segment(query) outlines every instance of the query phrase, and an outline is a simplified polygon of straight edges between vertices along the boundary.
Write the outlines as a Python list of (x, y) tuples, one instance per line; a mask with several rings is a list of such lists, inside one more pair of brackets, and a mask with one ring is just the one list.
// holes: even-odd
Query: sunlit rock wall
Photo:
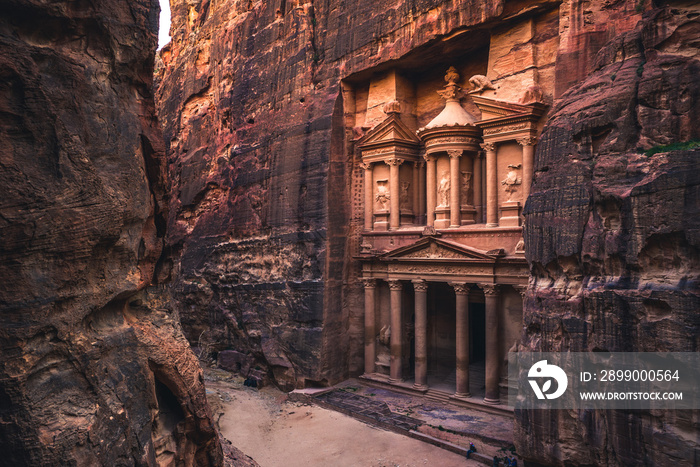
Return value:
[[(557, 351), (690, 352), (700, 351), (700, 150), (666, 145), (700, 140), (700, 81), (700, 7), (674, 3), (670, 6), (648, 12), (634, 30), (616, 36), (597, 53), (592, 73), (561, 96), (556, 103), (537, 149), (534, 186), (525, 211), (525, 243), (532, 274), (524, 316), (523, 350)], [(516, 414), (516, 444), (521, 455), (546, 465), (698, 465), (698, 411), (654, 411), (535, 411)]]
[(0, 5), (0, 229), (0, 465), (168, 465), (172, 463), (211, 465), (222, 463), (221, 449), (208, 412), (201, 370), (161, 292), (156, 294), (167, 216), (167, 176), (161, 132), (157, 125), (151, 88), (158, 16), (158, 2), (148, 0), (75, 2), (71, 1), (5, 0)]
[(157, 96), (158, 110), (169, 146), (169, 168), (173, 181), (167, 242), (176, 280), (174, 292), (188, 339), (204, 348), (233, 349), (251, 354), (284, 388), (313, 382), (325, 384), (362, 371), (362, 295), (358, 286), (343, 287), (354, 268), (351, 257), (359, 252), (349, 246), (349, 234), (361, 224), (361, 219), (351, 219), (351, 175), (359, 169), (348, 146), (353, 137), (347, 99), (342, 98), (341, 79), (380, 66), (451, 32), (494, 20), (503, 13), (503, 1), (475, 2), (423, 1), (415, 2), (251, 1), (173, 2), (172, 44), (161, 53)]

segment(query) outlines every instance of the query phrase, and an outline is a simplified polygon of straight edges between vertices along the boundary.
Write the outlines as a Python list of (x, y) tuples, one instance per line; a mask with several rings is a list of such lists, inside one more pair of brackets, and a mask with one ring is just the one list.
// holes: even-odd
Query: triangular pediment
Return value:
[(413, 131), (404, 124), (400, 119), (397, 114), (390, 114), (387, 118), (366, 134), (361, 143), (359, 148), (364, 148), (373, 147), (384, 144), (393, 144), (400, 143), (412, 145), (419, 145), (420, 141)]
[(432, 237), (426, 237), (410, 245), (398, 248), (382, 255), (380, 258), (390, 260), (398, 260), (402, 259), (411, 260), (423, 259), (430, 260), (461, 260), (494, 261), (496, 256), (488, 254), (484, 251), (472, 248), (461, 244)]

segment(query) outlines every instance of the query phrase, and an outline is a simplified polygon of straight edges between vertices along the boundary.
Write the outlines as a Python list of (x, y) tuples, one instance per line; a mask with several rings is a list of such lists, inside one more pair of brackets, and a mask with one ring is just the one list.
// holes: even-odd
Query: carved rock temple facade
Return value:
[[(496, 87), (482, 74), (470, 78), (471, 93), (463, 92), (456, 68), (450, 66), (444, 78), (446, 86), (437, 92), (444, 100), (444, 107), (429, 123), (415, 131), (415, 117), (401, 108), (416, 109), (417, 102), (410, 99), (415, 85), (392, 70), (370, 84), (370, 94), (400, 98), (383, 104), (384, 118), (356, 141), (361, 161), (364, 220), (360, 248), (361, 276), (364, 287), (364, 378), (424, 393), (431, 389), (450, 393), (454, 401), (466, 401), (473, 397), (497, 405), (506, 386), (506, 364), (508, 349), (517, 345), (522, 322), (522, 299), (528, 283), (528, 268), (523, 249), (521, 212), (532, 182), (534, 149), (541, 119), (546, 109), (539, 86), (525, 88), (519, 104), (496, 99)], [(460, 102), (467, 101), (479, 110), (479, 118), (470, 114)]]
[[(217, 351), (231, 349), (284, 389), (329, 385), (357, 375), (379, 384), (463, 403), (503, 402), (506, 353), (516, 345), (517, 351), (570, 351), (697, 350), (698, 269), (697, 150), (645, 155), (651, 148), (698, 139), (698, 85), (697, 6), (679, 2), (558, 0), (365, 2), (196, 0), (173, 3), (172, 43), (161, 51), (156, 82), (158, 113), (168, 145), (169, 197), (165, 258), (158, 263), (158, 277), (171, 281), (169, 298), (190, 343)], [(537, 412), (515, 413), (515, 446), (524, 459), (555, 465), (646, 465), (679, 465), (698, 445), (685, 434), (697, 432), (696, 414)], [(653, 449), (661, 438), (666, 449)]]

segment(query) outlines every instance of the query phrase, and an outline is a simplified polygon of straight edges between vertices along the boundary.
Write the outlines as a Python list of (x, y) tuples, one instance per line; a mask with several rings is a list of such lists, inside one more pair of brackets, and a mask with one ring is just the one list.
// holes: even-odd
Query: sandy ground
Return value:
[(370, 426), (345, 415), (316, 406), (288, 401), (285, 394), (274, 388), (264, 388), (259, 391), (243, 387), (236, 381), (207, 381), (208, 394), (223, 435), (245, 454), (251, 457), (263, 467), (363, 466), (380, 467), (438, 466), (442, 467), (482, 465), (456, 454), (417, 440)]

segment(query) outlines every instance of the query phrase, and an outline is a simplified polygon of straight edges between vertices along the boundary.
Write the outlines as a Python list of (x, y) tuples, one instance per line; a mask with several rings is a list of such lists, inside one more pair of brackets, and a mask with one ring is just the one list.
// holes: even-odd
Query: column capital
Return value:
[(427, 162), (434, 161), (438, 158), (432, 153), (427, 153), (423, 155), (423, 159)]
[(465, 295), (469, 294), (470, 290), (470, 284), (464, 283), (460, 283), (452, 282), (448, 284), (451, 285), (454, 289), (456, 294), (459, 295)]
[(362, 169), (367, 170), (371, 170), (373, 165), (373, 163), (371, 162), (361, 162), (359, 165)]
[(486, 151), (496, 151), (497, 145), (497, 143), (493, 142), (485, 142), (480, 144), (480, 146)]
[(388, 280), (387, 282), (389, 286), (390, 290), (401, 290), (403, 289), (403, 285), (401, 281), (399, 280)]
[(455, 149), (451, 150), (447, 150), (448, 156), (451, 158), (459, 158), (463, 154), (463, 150), (458, 150)]
[(414, 286), (414, 290), (417, 292), (426, 292), (428, 288), (428, 282), (422, 279), (413, 279), (412, 282)]
[(415, 162), (414, 163), (414, 167), (417, 168), (421, 168), (425, 166), (425, 160), (420, 160)]
[(537, 144), (537, 137), (533, 137), (531, 135), (530, 137), (526, 137), (520, 138), (516, 140), (519, 145), (524, 146), (533, 146)]
[(364, 288), (376, 288), (377, 284), (377, 279), (369, 278), (364, 278), (360, 280), (363, 284)]
[(404, 159), (393, 157), (395, 158), (392, 158), (384, 160), (384, 164), (385, 163), (390, 166), (400, 166), (404, 161)]
[(479, 284), (479, 286), (483, 291), (484, 295), (489, 296), (497, 296), (499, 292), (499, 286), (496, 284)]
[(517, 291), (518, 291), (522, 298), (524, 298), (527, 292), (528, 286), (529, 285), (513, 285), (513, 288)]

